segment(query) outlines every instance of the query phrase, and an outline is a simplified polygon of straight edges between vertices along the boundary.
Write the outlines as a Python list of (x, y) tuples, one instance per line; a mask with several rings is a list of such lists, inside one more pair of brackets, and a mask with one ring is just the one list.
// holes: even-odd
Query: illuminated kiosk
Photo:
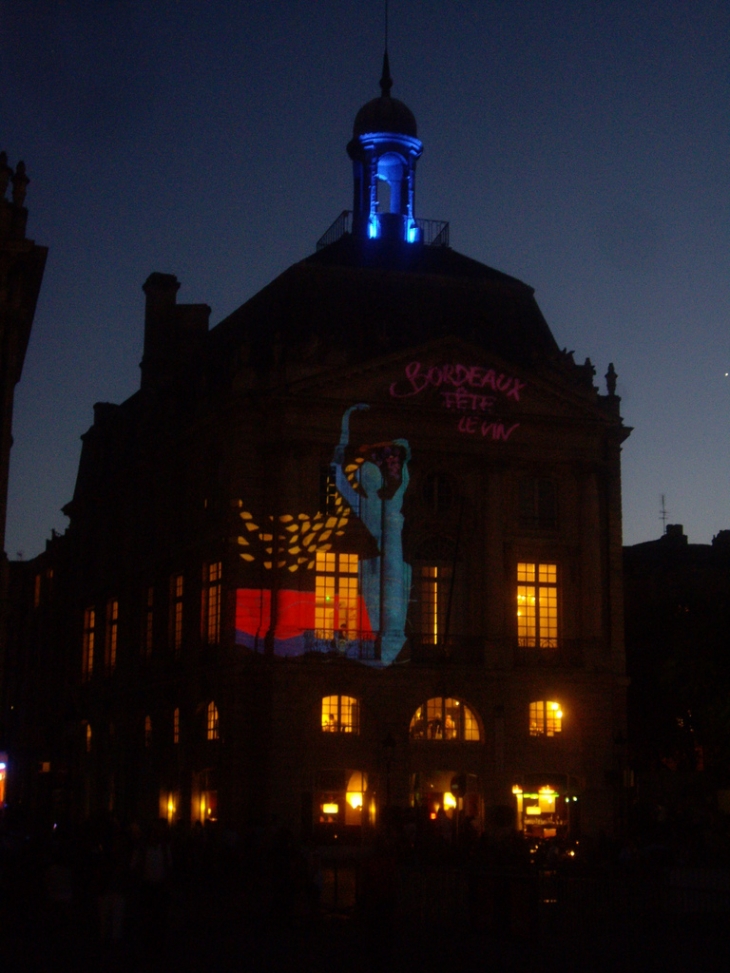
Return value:
[(355, 118), (353, 137), (346, 149), (353, 161), (354, 184), (353, 233), (356, 237), (414, 243), (421, 241), (422, 235), (414, 214), (416, 163), (424, 148), (417, 136), (416, 119), (404, 103), (390, 96), (392, 83), (386, 51), (380, 83), (382, 94), (362, 107)]

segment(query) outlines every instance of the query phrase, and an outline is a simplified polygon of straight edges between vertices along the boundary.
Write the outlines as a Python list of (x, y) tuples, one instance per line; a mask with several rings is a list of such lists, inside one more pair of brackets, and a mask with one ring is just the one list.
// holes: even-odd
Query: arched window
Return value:
[(454, 698), (435, 697), (429, 700), (417, 709), (411, 721), (409, 731), (411, 740), (443, 740), (477, 742), (481, 740), (478, 720), (473, 711), (463, 702)]
[(534, 737), (553, 737), (561, 734), (563, 714), (561, 705), (556, 701), (540, 701), (532, 701), (529, 705), (529, 719), (530, 735)]
[(359, 734), (360, 730), (360, 705), (358, 699), (348, 696), (332, 695), (323, 697), (321, 711), (321, 723), (323, 732)]
[(208, 705), (207, 710), (207, 739), (211, 741), (219, 739), (219, 714), (215, 702), (211, 700)]
[(405, 161), (396, 153), (388, 152), (379, 158), (377, 166), (377, 193), (380, 213), (401, 213), (405, 211), (402, 198), (402, 184), (406, 169)]

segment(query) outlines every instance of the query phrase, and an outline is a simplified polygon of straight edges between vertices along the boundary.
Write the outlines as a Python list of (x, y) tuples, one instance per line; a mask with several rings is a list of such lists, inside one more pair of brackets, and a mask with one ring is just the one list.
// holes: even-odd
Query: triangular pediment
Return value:
[(506, 361), (499, 356), (458, 338), (450, 337), (435, 340), (391, 355), (369, 360), (359, 365), (334, 366), (286, 384), (288, 393), (297, 396), (376, 401), (381, 405), (411, 405), (432, 410), (440, 407), (462, 411), (489, 411), (498, 405), (509, 411), (579, 416), (593, 413), (599, 407), (597, 393), (591, 382), (583, 381), (580, 387), (565, 368), (540, 366), (530, 369)]

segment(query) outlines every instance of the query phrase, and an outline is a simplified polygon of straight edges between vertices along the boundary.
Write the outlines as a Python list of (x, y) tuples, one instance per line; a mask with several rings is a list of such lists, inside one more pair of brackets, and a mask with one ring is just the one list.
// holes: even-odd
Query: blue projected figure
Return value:
[(381, 662), (388, 664), (395, 660), (405, 641), (405, 625), (411, 585), (411, 567), (403, 561), (402, 537), (403, 519), (401, 508), (409, 477), (407, 464), (411, 456), (408, 441), (401, 439), (361, 447), (357, 452), (360, 463), (356, 471), (357, 489), (353, 486), (345, 471), (345, 450), (349, 443), (349, 420), (352, 412), (370, 408), (367, 404), (359, 403), (346, 411), (343, 415), (340, 441), (333, 454), (337, 489), (373, 537), (380, 556), (362, 559), (360, 563), (360, 587), (372, 625), (380, 630)]

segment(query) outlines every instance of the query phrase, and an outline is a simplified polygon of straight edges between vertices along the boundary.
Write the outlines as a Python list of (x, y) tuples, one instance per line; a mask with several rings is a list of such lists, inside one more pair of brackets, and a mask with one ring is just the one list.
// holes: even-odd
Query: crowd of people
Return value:
[(462, 874), (467, 902), (459, 919), (467, 927), (486, 923), (491, 932), (514, 930), (515, 889), (529, 886), (507, 882), (505, 876), (546, 874), (588, 875), (607, 870), (628, 875), (664, 868), (672, 862), (672, 833), (667, 822), (657, 821), (652, 829), (619, 843), (602, 836), (590, 842), (551, 841), (536, 843), (508, 828), (497, 834), (479, 833), (472, 821), (424, 821), (411, 811), (393, 812), (382, 819), (380, 829), (345, 847), (325, 831), (304, 843), (274, 821), (239, 833), (215, 823), (171, 826), (164, 819), (144, 825), (123, 825), (110, 815), (77, 825), (58, 823), (32, 831), (6, 815), (0, 818), (0, 912), (6, 932), (0, 944), (8, 969), (48, 971), (198, 969), (210, 965), (211, 957), (218, 956), (221, 970), (233, 956), (268, 958), (296, 935), (314, 942), (318, 935), (333, 943), (333, 928), (342, 928), (345, 921), (363, 931), (375, 957), (388, 948), (398, 924), (409, 918), (404, 884), (426, 888), (449, 872)]

